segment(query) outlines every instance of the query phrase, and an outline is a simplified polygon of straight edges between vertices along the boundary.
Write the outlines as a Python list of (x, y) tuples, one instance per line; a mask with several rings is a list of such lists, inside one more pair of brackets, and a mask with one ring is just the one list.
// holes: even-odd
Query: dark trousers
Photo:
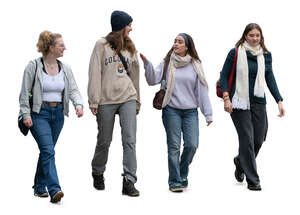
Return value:
[(247, 182), (251, 184), (256, 184), (260, 183), (259, 177), (257, 171), (256, 161), (256, 157), (266, 137), (268, 127), (268, 123), (266, 109), (266, 104), (251, 103), (250, 110), (244, 110), (234, 109), (231, 117), (237, 131), (239, 140), (239, 153), (237, 157), (239, 161), (241, 167), (246, 176)]

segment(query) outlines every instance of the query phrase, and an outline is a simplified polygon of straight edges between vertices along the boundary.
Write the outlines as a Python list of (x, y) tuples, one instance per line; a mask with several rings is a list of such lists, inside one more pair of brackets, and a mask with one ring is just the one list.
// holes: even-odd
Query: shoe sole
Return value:
[(174, 192), (178, 193), (183, 192), (184, 188), (170, 188), (168, 189), (172, 192)]
[(62, 200), (60, 199), (63, 198), (64, 194), (62, 191), (58, 191), (53, 197), (52, 199), (51, 197), (51, 203), (56, 203)]
[(105, 187), (95, 187), (95, 186), (93, 187), (97, 190), (105, 190)]
[(257, 188), (251, 188), (247, 187), (249, 190), (254, 191), (261, 191), (262, 190), (261, 187)]
[(47, 198), (49, 196), (48, 193), (41, 193), (43, 194), (34, 193), (34, 197), (35, 196), (42, 198)]
[(132, 197), (137, 197), (141, 194), (138, 193), (130, 194), (128, 194), (124, 192), (122, 192), (122, 195), (126, 195)]

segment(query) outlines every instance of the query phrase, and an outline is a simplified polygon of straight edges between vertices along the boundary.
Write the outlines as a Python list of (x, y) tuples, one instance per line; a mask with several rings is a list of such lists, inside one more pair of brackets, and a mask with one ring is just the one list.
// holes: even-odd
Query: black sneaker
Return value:
[(48, 192), (47, 192), (46, 188), (42, 189), (36, 189), (35, 186), (32, 186), (32, 187), (34, 191), (34, 196), (41, 197), (41, 198), (45, 198), (49, 196)]
[(183, 179), (181, 184), (183, 188), (187, 188), (188, 186), (188, 179), (186, 178), (187, 179)]
[(261, 191), (262, 189), (260, 185), (261, 184), (256, 184), (248, 183), (247, 189), (248, 187), (249, 190), (256, 191)]
[(243, 183), (244, 178), (244, 174), (242, 168), (241, 169), (239, 161), (237, 157), (234, 158), (234, 163), (236, 167), (234, 174), (237, 181), (241, 183), (242, 181)]
[(92, 175), (94, 180), (93, 183), (93, 187), (94, 185), (95, 189), (100, 190), (104, 190), (105, 188), (104, 179), (103, 174), (99, 175), (95, 175), (93, 172)]
[(183, 192), (184, 188), (182, 185), (176, 185), (174, 186), (170, 186), (169, 189), (172, 193), (173, 192), (178, 193)]
[(48, 192), (44, 192), (40, 193), (41, 192), (34, 191), (34, 196), (36, 196), (42, 198), (47, 198), (49, 196)]
[(129, 180), (128, 179), (125, 175), (123, 178), (123, 184), (122, 193), (123, 195), (127, 195), (131, 197), (136, 197), (140, 195), (139, 191), (135, 188), (134, 183)]

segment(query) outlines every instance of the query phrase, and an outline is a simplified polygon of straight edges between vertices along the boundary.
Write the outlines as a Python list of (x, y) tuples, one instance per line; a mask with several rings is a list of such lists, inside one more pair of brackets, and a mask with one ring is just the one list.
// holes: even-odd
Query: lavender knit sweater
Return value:
[[(190, 109), (200, 107), (201, 111), (205, 117), (207, 122), (212, 120), (212, 109), (210, 101), (208, 95), (208, 91), (206, 87), (201, 83), (197, 76), (196, 72), (195, 72), (191, 63), (181, 68), (176, 69), (175, 86), (173, 90), (171, 99), (168, 105), (174, 108), (181, 109)], [(159, 84), (162, 78), (164, 65), (164, 61), (159, 64), (155, 69), (150, 61), (146, 60), (144, 63), (145, 72), (146, 80), (149, 85), (154, 85)], [(168, 75), (166, 75), (167, 80), (168, 82)]]

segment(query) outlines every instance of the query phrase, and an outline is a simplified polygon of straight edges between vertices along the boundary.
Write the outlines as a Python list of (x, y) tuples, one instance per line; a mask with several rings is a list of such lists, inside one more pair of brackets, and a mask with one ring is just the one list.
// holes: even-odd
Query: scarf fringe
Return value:
[(264, 98), (264, 88), (262, 87), (255, 87), (254, 90), (254, 96), (262, 98)]
[(232, 108), (235, 109), (250, 110), (250, 101), (248, 99), (244, 99), (233, 97), (232, 100)]

